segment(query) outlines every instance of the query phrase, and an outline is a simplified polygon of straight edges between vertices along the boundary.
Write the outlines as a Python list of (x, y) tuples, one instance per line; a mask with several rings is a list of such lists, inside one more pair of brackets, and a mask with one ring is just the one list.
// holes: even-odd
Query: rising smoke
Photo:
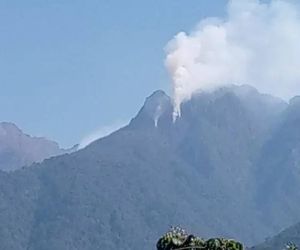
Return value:
[(228, 2), (227, 11), (227, 17), (223, 19), (217, 18), (209, 18), (201, 21), (193, 31), (189, 34), (182, 32), (176, 35), (174, 39), (169, 42), (166, 49), (167, 55), (165, 64), (172, 78), (174, 103), (174, 119), (180, 115), (180, 106), (182, 102), (189, 99), (194, 92), (203, 91), (210, 91), (220, 86), (231, 84), (249, 84), (264, 92), (286, 99), (300, 93), (300, 9), (298, 5), (289, 1), (275, 0), (268, 3), (263, 3), (257, 0), (233, 0)]

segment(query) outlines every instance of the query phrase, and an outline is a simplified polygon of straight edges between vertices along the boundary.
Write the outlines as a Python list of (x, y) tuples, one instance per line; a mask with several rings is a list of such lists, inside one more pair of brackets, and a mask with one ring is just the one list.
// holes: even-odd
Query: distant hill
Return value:
[(10, 171), (18, 169), (24, 166), (28, 166), (35, 162), (40, 162), (47, 158), (58, 155), (66, 153), (74, 149), (68, 150), (61, 149), (57, 143), (40, 137), (32, 137), (28, 135), (23, 133), (15, 124), (6, 122), (0, 122), (0, 170), (6, 171)]
[(69, 250), (74, 249), (86, 250), (95, 249), (153, 249), (157, 239), (171, 225), (181, 225), (204, 238), (221, 236), (238, 239), (250, 246), (262, 241), (268, 236), (300, 220), (300, 212), (296, 209), (300, 204), (298, 194), (293, 188), (297, 188), (300, 181), (297, 170), (297, 153), (300, 147), (297, 141), (300, 124), (298, 104), (296, 98), (289, 104), (277, 98), (262, 94), (250, 86), (231, 86), (209, 93), (195, 94), (192, 99), (182, 104), (182, 115), (173, 124), (172, 117), (172, 101), (163, 91), (157, 91), (147, 98), (142, 108), (127, 126), (102, 139), (96, 141), (85, 148), (74, 153), (51, 158), (40, 163), (11, 173), (0, 172), (0, 240), (2, 249), (50, 250), (55, 249)]

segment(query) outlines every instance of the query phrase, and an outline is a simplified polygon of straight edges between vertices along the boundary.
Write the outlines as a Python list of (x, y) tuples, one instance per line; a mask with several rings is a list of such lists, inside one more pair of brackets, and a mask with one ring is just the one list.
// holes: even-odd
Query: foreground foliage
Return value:
[[(207, 250), (244, 250), (243, 244), (239, 242), (232, 239), (218, 238), (213, 238), (206, 240), (202, 238), (189, 234), (183, 229), (179, 227), (171, 227), (171, 229), (161, 237), (158, 241), (156, 246), (158, 250), (200, 250), (198, 249)], [(293, 242), (288, 242), (281, 250), (298, 250), (297, 245)]]
[(292, 242), (290, 242), (286, 244), (285, 250), (298, 250), (298, 248), (296, 244)]
[(176, 250), (183, 249), (189, 249), (194, 250), (198, 249), (209, 250), (243, 250), (243, 245), (239, 242), (231, 239), (217, 238), (213, 238), (206, 240), (202, 238), (195, 236), (191, 234), (187, 234), (185, 230), (181, 228), (177, 227), (172, 227), (171, 230), (164, 235), (158, 240), (157, 245), (157, 250), (165, 250), (178, 249)]

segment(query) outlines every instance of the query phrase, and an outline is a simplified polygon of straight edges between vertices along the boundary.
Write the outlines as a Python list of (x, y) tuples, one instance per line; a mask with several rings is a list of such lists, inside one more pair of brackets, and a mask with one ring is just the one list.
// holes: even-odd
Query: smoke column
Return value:
[(180, 115), (180, 104), (189, 99), (193, 93), (201, 91), (210, 91), (227, 84), (249, 84), (264, 92), (287, 99), (300, 93), (300, 10), (298, 5), (294, 2), (280, 0), (263, 3), (257, 0), (233, 0), (228, 2), (226, 19), (214, 18), (209, 18), (201, 21), (191, 33), (180, 32), (166, 46), (166, 57), (165, 64), (171, 77), (173, 86), (174, 110), (174, 119)]

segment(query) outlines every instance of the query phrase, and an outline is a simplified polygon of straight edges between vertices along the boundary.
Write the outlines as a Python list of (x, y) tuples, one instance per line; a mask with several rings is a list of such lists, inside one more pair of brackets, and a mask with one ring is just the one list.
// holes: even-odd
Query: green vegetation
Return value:
[(298, 250), (298, 248), (296, 244), (292, 242), (290, 242), (286, 244), (285, 250)]
[[(174, 249), (181, 250), (185, 249), (194, 250), (198, 249), (207, 250), (244, 250), (243, 245), (239, 242), (231, 239), (217, 238), (213, 238), (206, 240), (190, 234), (190, 235), (185, 232), (185, 230), (178, 227), (172, 227), (171, 230), (164, 235), (158, 240), (157, 245), (157, 250), (170, 250)], [(297, 248), (292, 249), (296, 250)]]
[[(202, 238), (195, 236), (191, 234), (187, 234), (185, 230), (179, 227), (171, 227), (171, 229), (161, 237), (158, 241), (156, 246), (158, 250), (217, 250), (244, 250), (243, 244), (239, 242), (232, 239), (218, 238), (213, 238), (206, 240)], [(276, 249), (279, 248), (283, 250), (298, 250), (297, 245), (293, 242), (289, 242), (285, 244), (285, 247), (276, 246)], [(254, 247), (250, 249), (255, 249)]]

